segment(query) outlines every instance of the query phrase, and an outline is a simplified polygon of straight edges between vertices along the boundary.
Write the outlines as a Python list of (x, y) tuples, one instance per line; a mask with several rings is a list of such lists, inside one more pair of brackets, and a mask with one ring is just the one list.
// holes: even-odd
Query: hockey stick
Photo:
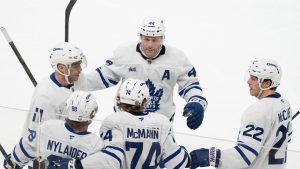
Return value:
[(0, 143), (0, 150), (5, 159), (10, 166), (13, 167), (14, 165), (10, 159), (8, 155)]
[(14, 43), (10, 37), (8, 33), (4, 27), (2, 27), (0, 28), (7, 41), (11, 47), (17, 57), (19, 61), (22, 65), (24, 69), (29, 77), (34, 86), (38, 85), (37, 84), (37, 83), (31, 72), (27, 66), (25, 62), (19, 52)]
[(293, 115), (292, 119), (293, 121), (295, 117), (296, 118), (300, 113), (300, 111), (297, 111), (295, 115)]
[[(191, 110), (187, 112), (184, 116), (185, 117), (190, 117), (188, 116), (192, 115), (192, 111)], [(294, 120), (300, 113), (300, 111), (297, 111), (296, 114), (293, 115), (292, 120)]]
[(69, 40), (69, 20), (71, 11), (73, 7), (77, 1), (78, 0), (70, 0), (70, 1), (65, 11), (65, 42), (68, 42)]

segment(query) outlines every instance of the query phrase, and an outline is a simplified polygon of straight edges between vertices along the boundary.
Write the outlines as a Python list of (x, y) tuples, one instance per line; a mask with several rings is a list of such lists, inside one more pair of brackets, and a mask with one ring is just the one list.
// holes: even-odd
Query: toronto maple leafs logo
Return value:
[(150, 96), (150, 100), (145, 110), (145, 112), (154, 112), (158, 110), (159, 108), (160, 110), (160, 101), (163, 94), (163, 90), (162, 88), (156, 89), (156, 88), (153, 83), (149, 78), (146, 82), (147, 85), (149, 89)]

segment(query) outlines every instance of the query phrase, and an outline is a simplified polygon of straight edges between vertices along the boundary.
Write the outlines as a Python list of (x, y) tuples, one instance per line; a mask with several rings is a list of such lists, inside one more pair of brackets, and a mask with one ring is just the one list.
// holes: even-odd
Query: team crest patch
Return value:
[(163, 94), (163, 90), (164, 89), (160, 88), (157, 89), (153, 83), (149, 78), (146, 82), (147, 85), (149, 89), (150, 96), (150, 100), (145, 110), (145, 112), (154, 112), (158, 110), (159, 108), (160, 110), (160, 101)]

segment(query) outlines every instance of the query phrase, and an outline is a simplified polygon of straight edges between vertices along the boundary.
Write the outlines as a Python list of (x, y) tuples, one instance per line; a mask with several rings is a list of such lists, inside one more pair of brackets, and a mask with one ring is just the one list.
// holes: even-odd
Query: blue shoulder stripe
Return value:
[(103, 83), (104, 83), (105, 87), (108, 88), (109, 86), (109, 85), (103, 76), (102, 72), (101, 72), (100, 68), (97, 68), (96, 70), (99, 74)]
[(164, 165), (166, 163), (178, 155), (181, 151), (181, 146), (178, 150), (163, 160)]
[(26, 157), (32, 159), (34, 159), (34, 157), (30, 156), (25, 149), (22, 143), (23, 138), (21, 138), (19, 142), (19, 143), (21, 150)]
[(109, 148), (119, 151), (125, 156), (125, 152), (122, 148), (114, 146), (108, 146), (105, 148)]
[(250, 161), (242, 151), (238, 146), (233, 147), (235, 148), (244, 160), (247, 164), (248, 166), (252, 163)]
[(103, 149), (100, 151), (111, 156), (117, 160), (118, 160), (118, 161), (120, 165), (120, 169), (122, 167), (122, 163), (120, 158), (115, 154), (104, 149)]
[(173, 168), (176, 169), (180, 169), (184, 163), (187, 159), (187, 156), (188, 158), (186, 151), (183, 159), (178, 165)]
[(238, 143), (238, 145), (253, 153), (255, 156), (258, 156), (258, 152), (256, 150), (249, 146), (245, 144)]

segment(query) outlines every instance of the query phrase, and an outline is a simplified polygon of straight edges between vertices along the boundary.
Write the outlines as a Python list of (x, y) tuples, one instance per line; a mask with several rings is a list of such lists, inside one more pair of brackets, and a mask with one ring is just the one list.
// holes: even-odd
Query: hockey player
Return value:
[[(110, 115), (103, 122), (100, 131), (101, 138), (103, 139), (105, 148), (100, 152), (91, 155), (80, 161), (84, 169), (98, 169), (101, 165), (101, 152), (109, 154), (119, 159), (119, 165), (122, 168), (140, 169), (141, 168), (158, 168), (158, 161), (162, 158), (167, 168), (184, 168), (189, 166), (189, 156), (186, 150), (183, 146), (179, 146), (175, 141), (172, 134), (171, 127), (172, 125), (166, 117), (160, 114), (143, 112), (149, 98), (149, 89), (143, 81), (132, 79), (127, 79), (121, 86), (119, 92), (119, 99), (117, 105), (120, 111)], [(107, 151), (111, 149), (120, 150), (125, 154), (125, 160), (121, 153), (117, 154)], [(67, 163), (61, 163), (60, 169), (71, 169), (67, 167)], [(78, 169), (82, 168), (74, 168)]]
[(244, 111), (241, 121), (241, 125), (239, 135), (236, 146), (230, 149), (224, 150), (220, 150), (213, 147), (209, 149), (203, 148), (195, 150), (190, 153), (192, 160), (191, 168), (211, 166), (221, 169), (238, 169), (242, 168), (253, 169), (281, 169), (285, 168), (286, 164), (287, 153), (286, 149), (291, 138), (292, 130), (292, 111), (288, 100), (275, 91), (279, 85), (282, 73), (281, 67), (273, 60), (267, 59), (253, 61), (248, 70), (250, 76), (247, 82), (250, 89), (250, 95), (255, 97), (259, 100)]
[[(62, 158), (77, 159), (82, 159), (92, 153), (99, 151), (102, 147), (102, 139), (96, 135), (87, 131), (90, 124), (97, 113), (98, 107), (95, 97), (87, 92), (77, 91), (68, 97), (66, 108), (64, 109), (68, 115), (65, 121), (55, 119), (51, 119), (44, 122), (35, 130), (29, 130), (26, 136), (22, 137), (12, 152), (11, 160), (15, 166), (13, 167), (5, 164), (6, 169), (18, 168), (22, 167), (31, 160), (38, 158), (44, 160), (48, 158), (50, 166), (54, 165), (52, 161), (55, 161)], [(110, 164), (114, 162), (111, 156), (103, 156), (102, 161), (108, 160)]]
[(187, 121), (187, 126), (192, 129), (196, 129), (201, 125), (207, 104), (206, 100), (202, 95), (202, 88), (198, 80), (196, 70), (182, 51), (170, 46), (164, 44), (165, 34), (165, 27), (161, 18), (149, 17), (142, 22), (139, 32), (139, 37), (140, 41), (137, 43), (132, 43), (121, 46), (114, 51), (113, 57), (106, 61), (105, 65), (97, 69), (97, 70), (101, 76), (101, 80), (106, 88), (116, 85), (120, 80), (124, 81), (129, 78), (133, 78), (145, 81), (150, 91), (150, 99), (145, 111), (151, 113), (153, 112), (162, 114), (172, 121), (175, 113), (175, 105), (173, 101), (173, 93), (174, 87), (177, 83), (179, 87), (178, 94), (188, 102), (184, 108), (183, 116), (188, 116)]
[(64, 42), (54, 46), (50, 52), (50, 59), (51, 65), (55, 72), (40, 81), (36, 87), (32, 98), (30, 106), (28, 115), (24, 125), (23, 134), (27, 133), (29, 129), (35, 130), (38, 124), (49, 119), (60, 119), (64, 120), (64, 117), (62, 115), (62, 107), (64, 103), (69, 96), (72, 92), (79, 89), (84, 91), (88, 91), (95, 90), (99, 84), (94, 85), (96, 86), (89, 85), (88, 80), (81, 72), (83, 68), (85, 68), (87, 64), (85, 56), (79, 48), (72, 44)]

